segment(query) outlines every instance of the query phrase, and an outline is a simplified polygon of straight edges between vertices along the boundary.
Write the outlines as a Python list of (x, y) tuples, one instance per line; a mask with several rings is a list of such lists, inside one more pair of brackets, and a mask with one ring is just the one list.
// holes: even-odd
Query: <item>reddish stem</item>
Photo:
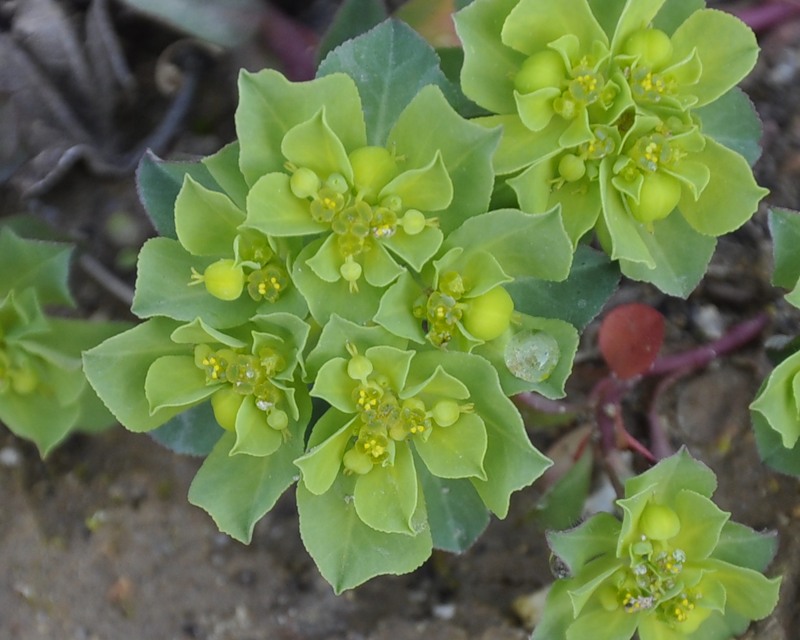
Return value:
[(800, 3), (789, 0), (771, 2), (767, 1), (753, 6), (736, 9), (728, 9), (728, 11), (740, 19), (756, 32), (763, 32), (780, 25), (788, 20), (800, 15)]

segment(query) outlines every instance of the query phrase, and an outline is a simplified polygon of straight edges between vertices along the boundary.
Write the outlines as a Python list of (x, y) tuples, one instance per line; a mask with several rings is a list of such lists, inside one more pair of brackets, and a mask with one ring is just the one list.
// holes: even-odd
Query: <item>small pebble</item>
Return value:
[(0, 449), (0, 466), (8, 468), (15, 468), (19, 466), (21, 462), (21, 456), (18, 450), (11, 446), (7, 446)]

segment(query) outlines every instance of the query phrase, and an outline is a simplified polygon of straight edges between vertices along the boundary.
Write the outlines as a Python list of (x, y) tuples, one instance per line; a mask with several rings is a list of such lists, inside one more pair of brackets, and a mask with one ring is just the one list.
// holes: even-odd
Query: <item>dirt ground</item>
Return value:
[[(542, 490), (538, 485), (515, 494), (507, 520), (493, 520), (482, 537), (462, 556), (437, 553), (415, 573), (398, 577), (381, 577), (337, 598), (320, 576), (299, 540), (296, 510), (290, 492), (257, 526), (252, 544), (246, 547), (219, 533), (208, 515), (187, 503), (186, 492), (200, 460), (172, 454), (147, 437), (115, 428), (96, 436), (74, 436), (43, 463), (32, 446), (16, 438), (0, 425), (0, 639), (5, 640), (448, 640), (525, 640), (527, 619), (515, 601), (541, 589), (553, 579), (542, 530), (534, 515)], [(796, 640), (800, 615), (800, 481), (769, 472), (758, 459), (746, 408), (768, 369), (762, 339), (669, 388), (656, 405), (674, 447), (684, 444), (718, 474), (717, 503), (737, 520), (758, 529), (778, 531), (781, 551), (767, 573), (784, 576), (781, 601), (772, 617), (753, 625), (743, 639)], [(768, 308), (774, 316), (764, 335), (792, 335), (800, 331), (800, 313), (786, 306), (769, 284), (770, 249), (765, 207), (742, 229), (721, 241), (707, 278), (686, 301), (671, 299), (646, 286), (626, 282), (614, 301), (643, 300), (663, 311), (668, 321), (666, 354), (716, 338), (719, 332)], [(150, 233), (129, 174), (100, 175), (84, 162), (51, 189), (23, 200), (16, 184), (0, 193), (0, 216), (27, 210), (43, 216), (81, 243), (85, 251), (123, 282), (133, 283), (132, 255)], [(765, 123), (764, 154), (756, 169), (759, 182), (771, 190), (767, 204), (800, 209), (800, 23), (800, 19), (762, 33), (763, 59), (745, 85)], [(168, 154), (176, 158), (212, 152), (233, 135), (231, 118), (235, 100), (235, 68), (263, 66), (269, 59), (263, 43), (251, 43), (218, 60), (203, 79), (187, 118)], [(138, 78), (152, 72), (154, 52), (177, 37), (168, 30), (153, 27), (153, 38), (136, 39), (152, 27), (118, 7), (113, 13), (127, 57)], [(124, 317), (125, 305), (99, 280), (91, 262), (78, 264), (73, 285), (83, 308), (98, 315)], [(580, 401), (599, 365), (591, 327), (587, 330), (572, 381), (570, 399)], [(142, 127), (147, 128), (169, 105), (142, 81)], [(306, 26), (317, 28), (327, 15), (330, 3), (315, 2), (300, 17)], [(631, 397), (626, 418), (633, 427), (641, 422), (646, 390)], [(546, 451), (563, 432), (531, 432), (535, 443)], [(5, 30), (8, 6), (2, 5), (0, 25)], [(69, 2), (79, 11), (88, 3)]]

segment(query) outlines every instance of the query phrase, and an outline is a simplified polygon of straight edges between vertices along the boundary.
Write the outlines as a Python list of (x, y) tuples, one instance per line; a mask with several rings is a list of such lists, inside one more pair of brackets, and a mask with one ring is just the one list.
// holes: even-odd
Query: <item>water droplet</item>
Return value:
[(528, 330), (519, 332), (513, 336), (506, 347), (504, 357), (506, 365), (511, 372), (517, 377), (528, 382), (542, 382), (550, 376), (557, 365), (560, 357), (560, 348), (555, 338), (545, 332)]

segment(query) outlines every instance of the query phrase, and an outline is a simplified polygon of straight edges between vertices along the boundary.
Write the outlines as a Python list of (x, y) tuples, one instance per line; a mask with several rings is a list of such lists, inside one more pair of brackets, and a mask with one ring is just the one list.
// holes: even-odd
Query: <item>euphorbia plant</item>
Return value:
[(556, 581), (549, 592), (544, 616), (531, 640), (576, 640), (592, 636), (627, 640), (637, 633), (640, 640), (723, 640), (743, 631), (751, 620), (768, 616), (777, 602), (780, 579), (767, 579), (761, 573), (775, 553), (775, 539), (730, 521), (729, 514), (720, 510), (710, 499), (717, 484), (713, 473), (683, 450), (625, 483), (625, 497), (616, 502), (624, 514), (621, 522), (609, 514), (597, 514), (573, 530), (549, 534), (549, 544), (569, 569), (570, 577)]
[(43, 458), (74, 430), (92, 431), (112, 426), (113, 418), (88, 384), (81, 370), (81, 352), (128, 327), (125, 323), (92, 321), (48, 315), (43, 305), (75, 306), (67, 285), (72, 246), (61, 243), (27, 239), (19, 236), (7, 225), (0, 228), (0, 419), (13, 433), (34, 442)]
[[(765, 192), (754, 181), (742, 148), (711, 123), (752, 109), (735, 86), (754, 66), (758, 51), (754, 34), (740, 20), (721, 12), (701, 8), (702, 3), (656, 0), (544, 2), (540, 0), (477, 0), (454, 17), (466, 53), (461, 82), (466, 95), (494, 114), (477, 120), (486, 126), (504, 126), (504, 135), (494, 161), (497, 172), (507, 177), (524, 211), (541, 212), (560, 202), (565, 227), (575, 245), (592, 229), (627, 276), (652, 282), (669, 293), (686, 296), (704, 273), (715, 244), (715, 237), (739, 227), (752, 215)], [(678, 260), (683, 247), (692, 247), (690, 260)]]
[[(564, 10), (549, 3), (478, 0), (458, 18), (467, 51), (462, 84), (469, 98), (504, 116), (468, 121), (459, 111), (467, 102), (441, 71), (435, 53), (406, 26), (390, 21), (332, 51), (311, 81), (293, 84), (276, 71), (241, 72), (236, 141), (199, 163), (170, 163), (147, 157), (139, 169), (139, 190), (160, 234), (141, 249), (133, 310), (145, 322), (85, 353), (86, 375), (106, 403), (125, 426), (205, 457), (188, 496), (211, 514), (220, 529), (247, 543), (256, 523), (295, 480), (302, 538), (325, 578), (340, 592), (379, 574), (410, 572), (438, 548), (461, 552), (477, 538), (491, 513), (506, 516), (511, 494), (535, 481), (551, 463), (528, 441), (520, 415), (507, 397), (523, 391), (560, 398), (577, 349), (578, 335), (616, 287), (618, 268), (582, 241), (591, 228), (627, 274), (640, 274), (640, 264), (664, 290), (687, 293), (705, 266), (716, 235), (743, 223), (761, 195), (744, 160), (713, 137), (747, 149), (753, 133), (730, 124), (703, 127), (698, 108), (726, 92), (749, 68), (756, 49), (745, 45), (734, 71), (725, 70), (703, 45), (695, 51), (676, 27), (689, 13), (680, 2), (610, 2), (599, 24), (590, 10), (606, 4), (570, 2)], [(531, 45), (505, 58), (520, 63), (502, 82), (503, 98), (477, 57), (481, 48), (492, 62), (504, 57), (497, 28), (512, 14), (523, 19), (509, 30), (531, 29)], [(735, 207), (709, 213), (725, 171), (736, 181)], [(666, 70), (686, 80), (653, 97)], [(683, 531), (693, 531), (692, 513), (676, 507)], [(665, 13), (657, 31), (647, 26), (664, 3)], [(696, 492), (708, 501), (707, 479), (700, 473)], [(701, 255), (681, 268), (686, 248)], [(742, 95), (732, 93), (724, 104), (742, 106)], [(708, 562), (707, 543), (691, 560)]]

